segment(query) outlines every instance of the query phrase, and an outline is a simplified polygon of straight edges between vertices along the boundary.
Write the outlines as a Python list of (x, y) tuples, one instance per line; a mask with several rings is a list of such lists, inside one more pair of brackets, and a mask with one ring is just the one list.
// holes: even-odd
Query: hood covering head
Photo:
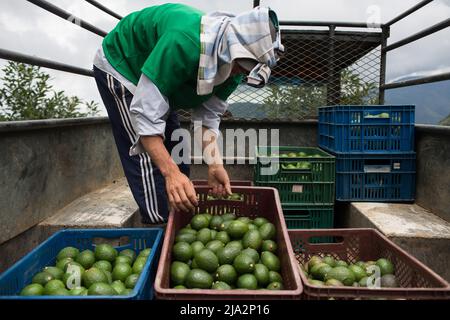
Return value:
[(266, 83), (270, 75), (270, 68), (274, 67), (279, 59), (278, 53), (282, 53), (284, 49), (281, 44), (278, 20), (275, 13), (268, 8), (257, 7), (252, 10), (236, 16), (229, 13), (215, 12), (202, 17), (200, 37), (201, 45), (201, 51), (197, 81), (197, 94), (204, 95), (212, 93), (214, 87), (224, 82), (230, 75), (234, 63), (243, 62), (241, 66), (247, 70), (251, 70), (248, 76), (248, 84), (260, 87)]

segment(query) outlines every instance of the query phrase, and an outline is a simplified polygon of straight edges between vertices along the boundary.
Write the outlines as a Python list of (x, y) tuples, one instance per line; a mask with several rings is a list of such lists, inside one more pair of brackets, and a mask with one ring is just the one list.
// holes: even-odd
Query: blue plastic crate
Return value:
[(372, 153), (397, 153), (410, 152), (414, 151), (414, 139), (415, 107), (410, 105), (382, 105), (358, 106), (331, 106), (319, 108), (319, 146), (324, 149), (331, 152)]
[[(163, 229), (159, 228), (144, 228), (140, 229), (68, 229), (57, 232), (33, 250), (0, 276), (0, 299), (42, 300), (59, 299), (63, 300), (68, 299), (104, 299), (127, 300), (152, 300), (154, 296), (153, 284), (162, 244)], [(119, 244), (115, 246), (118, 251), (126, 249), (132, 249), (137, 253), (146, 248), (152, 248), (150, 255), (135, 287), (132, 294), (128, 296), (19, 296), (20, 291), (27, 285), (31, 283), (32, 277), (46, 266), (54, 265), (59, 251), (65, 247), (72, 246), (84, 250), (88, 249), (95, 250), (95, 243), (102, 243), (102, 239), (114, 240)]]
[(409, 202), (414, 201), (415, 196), (416, 154), (413, 152), (406, 154), (391, 154), (377, 155), (355, 154), (336, 154), (336, 200), (341, 201), (400, 202)]

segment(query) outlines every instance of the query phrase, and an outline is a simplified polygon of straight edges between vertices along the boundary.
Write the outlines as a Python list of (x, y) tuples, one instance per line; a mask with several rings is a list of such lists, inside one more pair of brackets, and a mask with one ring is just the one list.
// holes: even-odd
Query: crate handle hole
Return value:
[(110, 238), (96, 237), (92, 239), (92, 243), (94, 246), (102, 244), (109, 244), (114, 247), (118, 247), (128, 245), (131, 243), (130, 238), (127, 236), (122, 236), (120, 237), (114, 238)]
[(340, 236), (322, 235), (317, 235), (309, 237), (308, 238), (308, 244), (312, 246), (320, 246), (329, 244), (336, 245), (343, 244), (344, 242), (344, 237)]

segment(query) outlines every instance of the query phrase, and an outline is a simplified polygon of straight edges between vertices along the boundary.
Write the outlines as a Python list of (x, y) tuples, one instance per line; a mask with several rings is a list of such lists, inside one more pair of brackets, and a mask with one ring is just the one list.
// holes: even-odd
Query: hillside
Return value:
[(450, 115), (450, 81), (443, 81), (434, 83), (409, 87), (390, 90), (386, 91), (386, 104), (412, 104), (416, 105), (416, 123), (431, 124), (437, 124), (446, 117)]

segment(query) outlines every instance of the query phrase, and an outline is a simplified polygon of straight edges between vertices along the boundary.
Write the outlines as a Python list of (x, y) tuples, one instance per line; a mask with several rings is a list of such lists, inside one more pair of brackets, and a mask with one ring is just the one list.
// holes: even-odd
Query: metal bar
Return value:
[(340, 72), (337, 72), (335, 66), (335, 27), (330, 25), (329, 30), (329, 37), (328, 60), (328, 68), (327, 99), (327, 105), (334, 105), (339, 104), (340, 100), (340, 92), (341, 88), (340, 79)]
[(87, 22), (73, 15), (68, 12), (63, 10), (44, 0), (26, 0), (29, 2), (60, 17), (85, 29), (89, 31), (102, 37), (104, 37), (108, 34), (106, 32)]
[(121, 20), (123, 17), (104, 6), (100, 3), (94, 0), (84, 0), (87, 2), (96, 7), (102, 11), (110, 15), (119, 20)]
[(254, 8), (260, 5), (260, 0), (253, 0), (253, 6)]
[(427, 36), (437, 32), (450, 26), (450, 18), (447, 19), (432, 26), (419, 32), (392, 44), (386, 47), (385, 50), (387, 52), (405, 45), (423, 38)]
[(387, 44), (387, 39), (389, 38), (390, 34), (390, 26), (386, 26), (382, 28), (382, 40), (381, 47), (380, 68), (379, 89), (379, 104), (384, 104), (385, 100), (385, 91), (384, 87), (386, 79), (386, 71), (387, 57), (387, 53), (384, 49), (386, 48)]
[[(370, 24), (363, 22), (337, 22), (317, 21), (280, 21), (280, 25), (287, 26), (321, 26), (328, 27), (330, 26), (341, 27), (366, 28), (373, 28)], [(382, 24), (378, 26), (375, 27), (377, 28), (381, 28), (385, 25)]]
[(415, 79), (396, 82), (388, 83), (383, 86), (385, 90), (393, 89), (398, 88), (424, 84), (436, 82), (450, 80), (450, 72), (446, 72), (448, 73), (443, 73), (436, 75), (419, 78)]
[(399, 21), (405, 18), (433, 1), (434, 0), (425, 0), (423, 1), (422, 1), (417, 4), (399, 15), (387, 22), (385, 25), (390, 26)]
[(24, 54), (4, 49), (0, 49), (0, 58), (3, 59), (29, 64), (52, 69), (81, 75), (93, 77), (93, 71), (88, 69), (81, 68), (69, 65), (63, 63), (55, 62), (50, 60)]

